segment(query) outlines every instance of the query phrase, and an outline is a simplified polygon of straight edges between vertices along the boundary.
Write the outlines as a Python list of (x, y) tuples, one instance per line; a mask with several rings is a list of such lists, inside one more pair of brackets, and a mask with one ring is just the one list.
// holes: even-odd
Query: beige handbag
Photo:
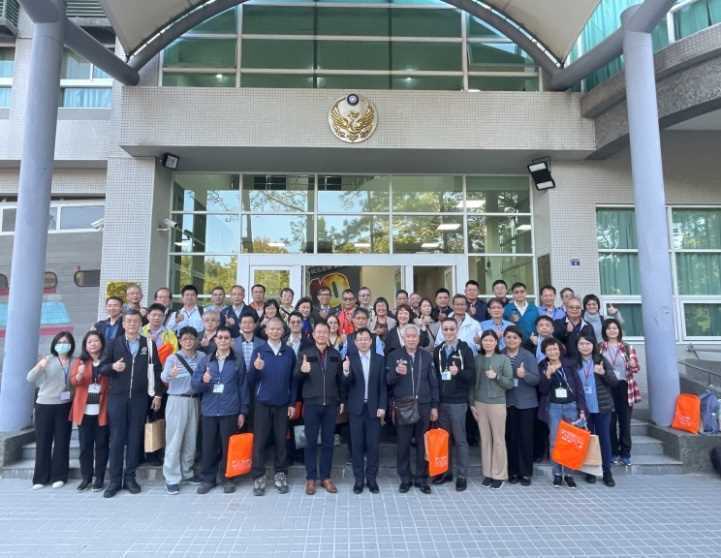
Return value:
[(599, 477), (603, 476), (602, 463), (602, 458), (599, 437), (596, 435), (591, 435), (588, 451), (582, 467), (580, 471), (584, 473)]
[(146, 422), (145, 426), (144, 449), (145, 453), (152, 453), (161, 449), (165, 446), (165, 419), (158, 419), (151, 422)]

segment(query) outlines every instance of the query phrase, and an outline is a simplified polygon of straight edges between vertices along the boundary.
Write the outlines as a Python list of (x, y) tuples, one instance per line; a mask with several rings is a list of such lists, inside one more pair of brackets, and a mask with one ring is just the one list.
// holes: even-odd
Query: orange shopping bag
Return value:
[(565, 421), (560, 421), (551, 457), (553, 461), (565, 467), (575, 470), (580, 470), (584, 464), (589, 447), (591, 435), (589, 431), (575, 426)]
[(244, 433), (232, 435), (229, 440), (225, 477), (230, 478), (250, 473), (252, 465), (253, 437), (253, 433)]
[(449, 435), (447, 431), (441, 428), (432, 428), (424, 434), (426, 458), (428, 462), (428, 472), (429, 476), (436, 476), (447, 472), (449, 463), (449, 458), (448, 454), (449, 450)]
[(701, 404), (700, 397), (696, 395), (682, 393), (677, 398), (674, 416), (672, 424), (672, 428), (696, 434), (700, 431), (701, 409)]
[(161, 364), (164, 365), (166, 360), (170, 355), (174, 353), (174, 347), (169, 343), (165, 343), (157, 348), (159, 359)]

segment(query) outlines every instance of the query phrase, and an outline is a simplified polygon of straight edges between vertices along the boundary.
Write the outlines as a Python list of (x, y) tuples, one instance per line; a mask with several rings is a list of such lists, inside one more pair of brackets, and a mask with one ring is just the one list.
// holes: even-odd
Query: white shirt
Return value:
[(267, 342), (268, 344), (271, 348), (276, 356), (279, 354), (280, 350), (282, 347), (282, 343), (279, 341), (275, 343), (269, 340)]
[[(478, 353), (479, 348), (475, 340), (475, 337), (480, 336), (483, 331), (480, 323), (476, 320), (466, 313), (462, 322), (458, 325), (457, 338), (464, 341), (472, 351), (474, 355)], [(437, 346), (444, 342), (445, 339), (442, 330), (440, 326), (435, 341), (435, 346)]]
[(368, 401), (368, 392), (370, 369), (370, 363), (371, 355), (370, 351), (365, 353), (359, 351), (359, 356), (362, 366), (363, 373), (364, 377), (364, 383), (365, 387), (364, 394), (364, 401)]

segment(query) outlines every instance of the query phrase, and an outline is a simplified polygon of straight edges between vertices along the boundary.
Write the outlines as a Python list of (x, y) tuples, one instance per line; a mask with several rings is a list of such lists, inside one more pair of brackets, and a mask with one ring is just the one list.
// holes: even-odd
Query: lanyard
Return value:
[[(615, 365), (618, 357), (622, 350), (620, 345), (617, 345), (615, 352), (612, 353), (612, 350), (610, 346), (607, 347), (607, 351), (609, 355), (613, 354), (612, 358), (610, 359), (612, 364)], [(625, 357), (623, 361), (623, 362), (625, 366)]]
[(69, 385), (68, 384), (69, 370), (69, 365), (70, 361), (68, 359), (68, 364), (64, 366), (60, 358), (58, 357), (57, 359), (60, 365), (63, 370), (64, 376), (65, 386)]
[(583, 367), (583, 372), (585, 380), (584, 384), (585, 383), (589, 383), (589, 379), (590, 379), (593, 373), (593, 368), (594, 366), (593, 361), (589, 361), (587, 365), (584, 361)]

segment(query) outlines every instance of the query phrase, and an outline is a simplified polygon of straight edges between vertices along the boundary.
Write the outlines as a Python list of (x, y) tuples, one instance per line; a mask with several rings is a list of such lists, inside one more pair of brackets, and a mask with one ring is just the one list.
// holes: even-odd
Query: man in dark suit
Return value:
[(373, 337), (368, 328), (362, 328), (355, 332), (355, 344), (357, 351), (343, 359), (343, 380), (347, 397), (347, 406), (349, 414), (353, 470), (355, 479), (353, 490), (356, 494), (362, 493), (365, 481), (371, 493), (379, 493), (377, 479), (379, 456), (380, 422), (385, 416), (387, 401), (387, 387), (385, 379), (385, 359), (371, 349)]
[(425, 494), (431, 494), (431, 488), (428, 481), (428, 472), (425, 456), (424, 435), (430, 423), (438, 420), (439, 392), (438, 378), (435, 372), (432, 355), (428, 352), (419, 348), (420, 330), (415, 324), (406, 324), (402, 330), (404, 347), (392, 352), (388, 357), (386, 363), (386, 377), (391, 391), (390, 395), (394, 401), (415, 399), (418, 409), (419, 420), (412, 424), (399, 424), (396, 416), (397, 442), (397, 467), (401, 482), (398, 490), (403, 494), (409, 491), (412, 478), (410, 463), (411, 438), (416, 437), (416, 462), (415, 485)]
[(95, 323), (94, 328), (97, 331), (103, 336), (106, 346), (110, 345), (115, 338), (123, 335), (122, 313), (123, 307), (123, 300), (115, 296), (111, 296), (106, 299), (105, 309), (108, 316), (105, 320), (101, 320)]

